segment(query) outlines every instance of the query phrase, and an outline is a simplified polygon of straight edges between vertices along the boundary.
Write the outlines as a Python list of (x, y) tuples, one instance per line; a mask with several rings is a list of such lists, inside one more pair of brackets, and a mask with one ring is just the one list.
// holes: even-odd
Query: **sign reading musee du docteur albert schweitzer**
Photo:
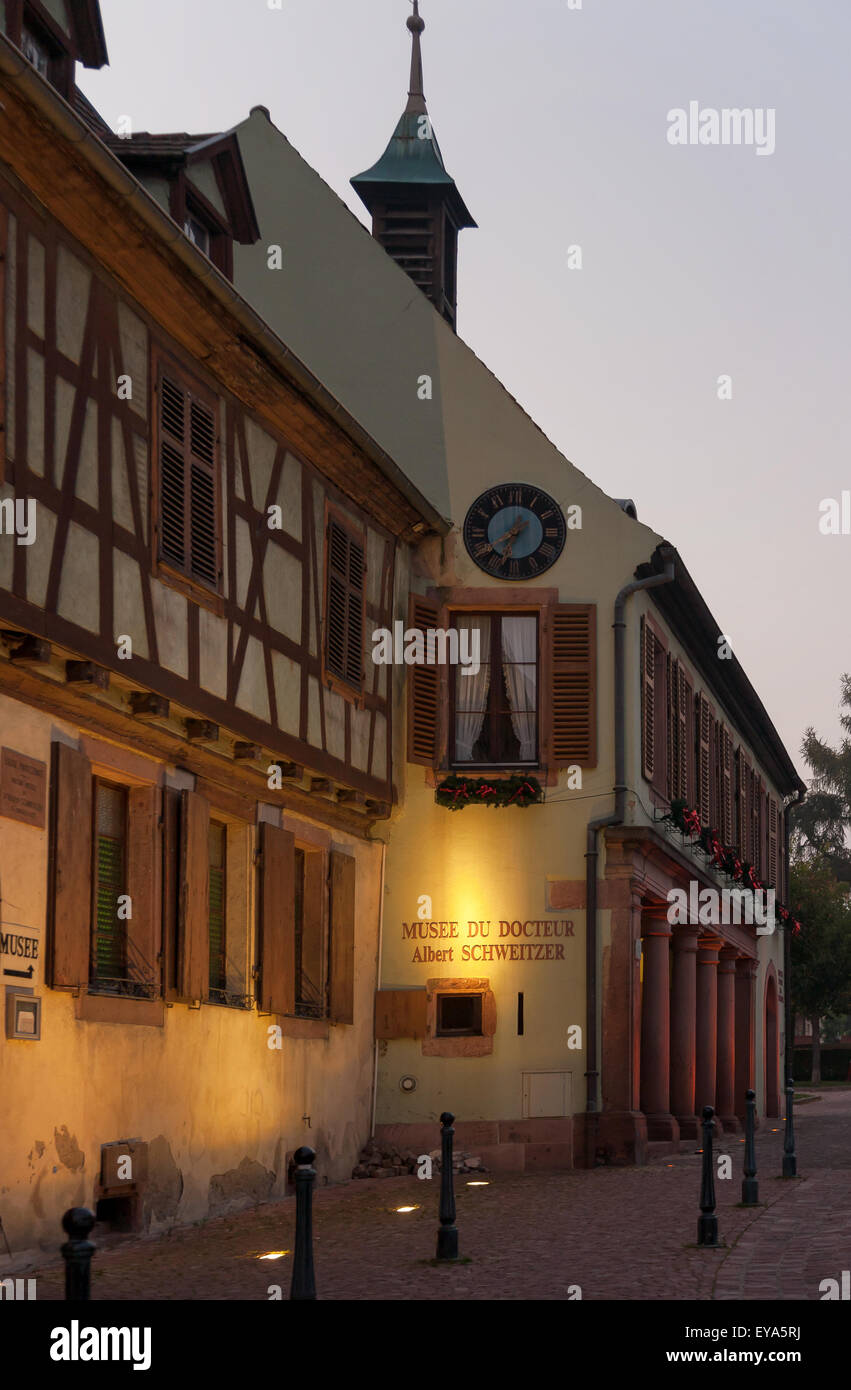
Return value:
[[(411, 957), (413, 963), (437, 963), (497, 961), (556, 961), (565, 959), (563, 938), (574, 937), (574, 924), (572, 920), (494, 920), (469, 920), (466, 924), (466, 940), (460, 940), (465, 929), (457, 920), (402, 923), (402, 940), (418, 942)], [(432, 945), (432, 941), (458, 941), (457, 945)]]

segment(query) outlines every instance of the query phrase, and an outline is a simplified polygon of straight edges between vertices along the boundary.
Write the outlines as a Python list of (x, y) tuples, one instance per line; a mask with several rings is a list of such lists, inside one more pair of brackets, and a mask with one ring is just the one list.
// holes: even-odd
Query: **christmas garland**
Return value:
[(436, 803), (452, 810), (459, 810), (470, 804), (481, 804), (493, 806), (506, 806), (513, 805), (523, 807), (543, 801), (543, 791), (540, 784), (535, 778), (517, 775), (491, 782), (485, 778), (472, 778), (456, 774), (452, 774), (436, 787)]
[[(734, 881), (755, 892), (772, 887), (758, 878), (753, 866), (739, 857), (735, 850), (724, 846), (715, 829), (702, 826), (697, 811), (689, 806), (684, 799), (674, 799), (669, 810), (661, 819), (670, 823), (689, 839), (697, 838), (699, 846), (711, 861), (712, 865), (728, 875)], [(777, 911), (783, 925), (790, 924), (793, 936), (801, 933), (801, 923), (790, 915), (788, 909), (778, 904)]]

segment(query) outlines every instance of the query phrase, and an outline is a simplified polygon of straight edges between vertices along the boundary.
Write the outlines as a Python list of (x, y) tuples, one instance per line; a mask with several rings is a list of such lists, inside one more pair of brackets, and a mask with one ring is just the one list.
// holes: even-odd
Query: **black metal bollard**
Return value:
[(438, 1230), (436, 1259), (443, 1261), (458, 1260), (458, 1232), (455, 1223), (456, 1214), (454, 1193), (453, 1160), (454, 1116), (447, 1111), (440, 1115), (442, 1156), (441, 1160), (441, 1182), (439, 1216), (441, 1225)]
[(703, 1143), (703, 1156), (700, 1200), (701, 1214), (698, 1220), (698, 1246), (719, 1247), (718, 1222), (715, 1213), (716, 1202), (714, 1184), (712, 1141), (714, 1122), (714, 1110), (712, 1106), (705, 1106), (702, 1113)]
[(296, 1196), (296, 1226), (293, 1270), (290, 1293), (290, 1300), (316, 1300), (313, 1254), (312, 1210), (312, 1198), (316, 1172), (312, 1165), (316, 1155), (314, 1150), (303, 1145), (294, 1153)]
[(746, 1096), (744, 1175), (742, 1186), (742, 1206), (754, 1206), (759, 1204), (758, 1193), (758, 1183), (756, 1179), (755, 1136), (755, 1094), (754, 1090), (747, 1090)]
[(794, 1133), (793, 1124), (793, 1104), (794, 1086), (793, 1079), (790, 1075), (787, 1079), (786, 1094), (786, 1119), (782, 1173), (782, 1178), (793, 1178), (797, 1176)]
[(96, 1219), (94, 1214), (86, 1208), (75, 1207), (66, 1211), (62, 1219), (62, 1226), (69, 1238), (61, 1247), (61, 1253), (65, 1262), (65, 1301), (88, 1301), (91, 1297), (91, 1259), (97, 1247), (88, 1238)]

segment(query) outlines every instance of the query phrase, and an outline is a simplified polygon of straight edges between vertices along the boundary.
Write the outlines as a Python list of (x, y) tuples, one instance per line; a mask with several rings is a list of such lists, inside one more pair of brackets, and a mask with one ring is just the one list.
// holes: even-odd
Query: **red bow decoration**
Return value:
[(690, 835), (700, 835), (701, 831), (701, 823), (697, 812), (693, 809), (688, 809), (683, 811), (683, 823), (684, 831)]

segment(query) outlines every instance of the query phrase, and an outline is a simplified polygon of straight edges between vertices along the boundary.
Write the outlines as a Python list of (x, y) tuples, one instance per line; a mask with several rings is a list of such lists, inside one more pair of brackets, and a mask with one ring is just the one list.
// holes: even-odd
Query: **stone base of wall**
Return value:
[(640, 1112), (605, 1111), (591, 1114), (583, 1112), (574, 1116), (575, 1136), (575, 1167), (645, 1165), (648, 1155), (648, 1127), (646, 1117)]
[[(574, 1117), (554, 1117), (496, 1121), (455, 1121), (454, 1150), (477, 1155), (489, 1172), (518, 1172), (569, 1169), (574, 1168)], [(420, 1153), (428, 1153), (440, 1146), (440, 1125), (434, 1121), (417, 1123), (376, 1125), (375, 1136), (377, 1144)]]

